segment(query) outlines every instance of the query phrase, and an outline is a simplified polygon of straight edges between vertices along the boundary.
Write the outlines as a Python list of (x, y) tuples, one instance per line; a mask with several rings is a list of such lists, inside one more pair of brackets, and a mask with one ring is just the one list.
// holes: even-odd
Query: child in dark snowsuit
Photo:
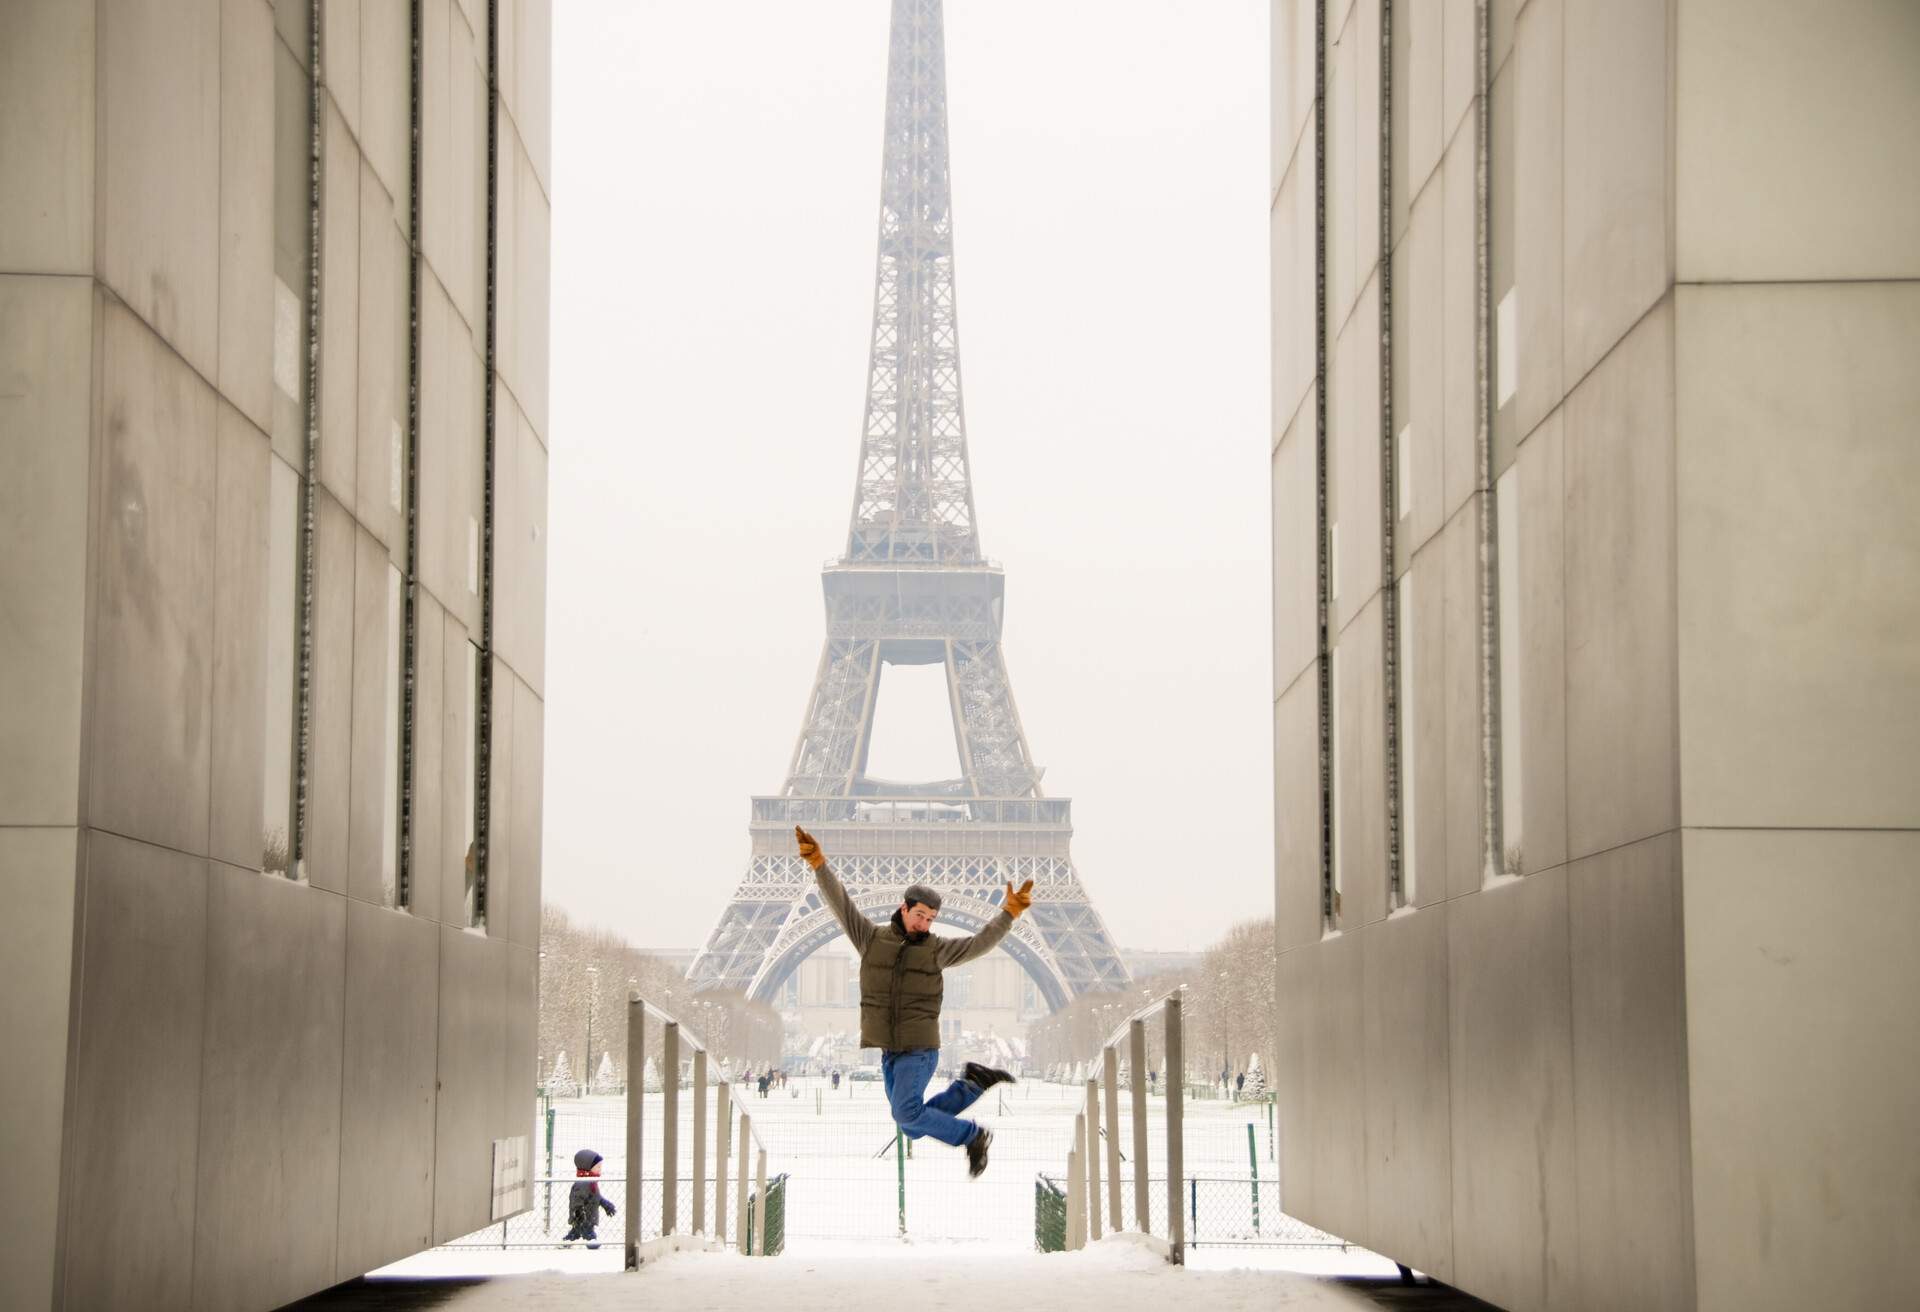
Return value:
[[(581, 1179), (571, 1188), (568, 1217), (570, 1228), (564, 1237), (565, 1242), (583, 1239), (594, 1241), (602, 1207), (609, 1217), (617, 1212), (614, 1203), (600, 1194), (597, 1178), (600, 1174), (601, 1155), (590, 1149), (582, 1148), (574, 1156), (577, 1174)], [(588, 1242), (588, 1249), (598, 1249), (598, 1242)]]

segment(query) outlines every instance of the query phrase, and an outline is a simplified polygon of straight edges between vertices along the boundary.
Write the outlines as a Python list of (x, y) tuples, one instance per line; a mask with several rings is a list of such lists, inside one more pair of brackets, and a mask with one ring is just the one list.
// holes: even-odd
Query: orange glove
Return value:
[(826, 865), (826, 860), (817, 841), (801, 827), (796, 826), (795, 831), (800, 856), (813, 868), (817, 870)]
[(1017, 891), (1010, 880), (1007, 884), (1002, 906), (1015, 920), (1031, 905), (1032, 899), (1031, 892), (1034, 881), (1028, 878)]

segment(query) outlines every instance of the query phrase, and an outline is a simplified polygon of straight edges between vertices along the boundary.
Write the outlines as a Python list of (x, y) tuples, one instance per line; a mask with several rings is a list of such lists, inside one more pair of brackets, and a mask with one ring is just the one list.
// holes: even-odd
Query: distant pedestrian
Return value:
[(1237, 1074), (1235, 1080), (1235, 1094), (1237, 1099), (1244, 1089), (1245, 1079), (1245, 1074), (1243, 1070)]
[[(583, 1239), (596, 1241), (601, 1208), (610, 1216), (616, 1213), (615, 1205), (599, 1192), (598, 1178), (601, 1174), (602, 1155), (590, 1149), (582, 1148), (576, 1152), (574, 1159), (579, 1180), (570, 1190), (568, 1218), (570, 1227), (563, 1239), (567, 1242)], [(588, 1242), (588, 1249), (598, 1249), (598, 1242)]]
[(840, 1086), (841, 1076), (839, 1071), (836, 1069), (831, 1072), (831, 1085), (833, 1090), (837, 1091)]
[(767, 1097), (769, 1084), (769, 1074), (763, 1071), (758, 1078), (757, 1085), (758, 1094), (763, 1099)]

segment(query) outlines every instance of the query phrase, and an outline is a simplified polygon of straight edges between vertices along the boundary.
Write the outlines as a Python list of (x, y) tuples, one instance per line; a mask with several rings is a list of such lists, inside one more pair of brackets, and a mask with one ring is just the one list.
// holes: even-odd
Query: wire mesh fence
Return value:
[(760, 1214), (752, 1206), (751, 1195), (749, 1201), (748, 1248), (768, 1256), (779, 1255), (785, 1248), (786, 1185), (789, 1177), (784, 1173), (769, 1180), (766, 1187), (765, 1226), (765, 1243), (761, 1246), (754, 1219)]
[[(443, 1248), (532, 1248), (625, 1243), (625, 1212), (632, 1196), (638, 1196), (642, 1240), (661, 1236), (665, 1194), (663, 1150), (663, 1093), (648, 1092), (642, 1130), (642, 1176), (636, 1190), (625, 1161), (627, 1101), (625, 1093), (599, 1094), (563, 1099), (537, 1098), (534, 1103), (532, 1137), (536, 1159), (529, 1210), (444, 1244)], [(701, 1207), (694, 1207), (691, 1087), (683, 1085), (680, 1095), (683, 1122), (677, 1138), (676, 1205), (678, 1231), (739, 1240), (739, 1181), (732, 1167), (723, 1183), (714, 1174), (719, 1105), (718, 1089), (708, 1089), (705, 1165)], [(576, 1173), (575, 1155), (584, 1149), (600, 1156), (597, 1191), (617, 1209), (611, 1216), (599, 1210), (595, 1237), (569, 1241), (571, 1190), (585, 1178)], [(733, 1102), (730, 1090), (728, 1114), (736, 1164), (738, 1160), (738, 1116), (741, 1109), (754, 1113), (761, 1099)], [(754, 1196), (754, 1179), (749, 1175), (746, 1194), (750, 1212)], [(775, 1193), (769, 1181), (769, 1206)]]
[(1065, 1191), (1057, 1182), (1040, 1173), (1035, 1180), (1034, 1243), (1036, 1250), (1043, 1252), (1063, 1252), (1066, 1246), (1067, 1222), (1067, 1203)]
[[(891, 1236), (933, 1240), (978, 1240), (1024, 1245), (1034, 1242), (1035, 1180), (1057, 1176), (1085, 1087), (1030, 1079), (994, 1087), (963, 1114), (993, 1129), (989, 1166), (979, 1179), (969, 1179), (965, 1153), (932, 1140), (900, 1140), (880, 1082), (804, 1077), (767, 1091), (732, 1090), (729, 1131), (737, 1138), (739, 1112), (746, 1111), (782, 1180), (768, 1185), (769, 1240), (863, 1239)], [(545, 1247), (565, 1244), (574, 1154), (583, 1147), (603, 1155), (600, 1191), (621, 1211), (598, 1226), (597, 1243), (621, 1243), (630, 1185), (625, 1158), (626, 1096), (617, 1093), (538, 1101), (529, 1109), (535, 1156), (531, 1210), (454, 1241), (449, 1247)], [(1194, 1243), (1226, 1243), (1253, 1232), (1251, 1175), (1260, 1176), (1260, 1242), (1265, 1242), (1281, 1209), (1275, 1175), (1277, 1148), (1267, 1104), (1220, 1099), (1186, 1107), (1184, 1140)], [(703, 1205), (696, 1219), (692, 1196), (691, 1090), (683, 1086), (677, 1150), (677, 1230), (739, 1239), (738, 1180), (724, 1182), (725, 1217), (715, 1215), (723, 1192), (711, 1174), (717, 1135), (717, 1091), (708, 1090), (707, 1178)], [(663, 1093), (646, 1093), (639, 1200), (643, 1240), (661, 1233)], [(1120, 1158), (1124, 1218), (1133, 1224), (1131, 1104), (1123, 1097), (1119, 1124), (1104, 1127)], [(1149, 1099), (1149, 1162), (1165, 1163), (1163, 1096)], [(1165, 1233), (1165, 1187), (1159, 1182), (1150, 1191), (1155, 1233)], [(935, 1080), (928, 1094), (943, 1088), (951, 1073)]]
[[(1285, 1214), (1280, 1208), (1278, 1190), (1273, 1184), (1246, 1177), (1228, 1178), (1187, 1176), (1182, 1196), (1186, 1215), (1186, 1246), (1195, 1247), (1349, 1248), (1347, 1242)], [(1044, 1173), (1036, 1176), (1034, 1191), (1033, 1236), (1035, 1248), (1043, 1252), (1064, 1251), (1067, 1243), (1067, 1209), (1066, 1180)], [(1167, 1233), (1165, 1176), (1149, 1176), (1150, 1233)], [(1135, 1229), (1133, 1176), (1122, 1174), (1122, 1228)], [(1110, 1226), (1111, 1216), (1104, 1188), (1100, 1202), (1103, 1227)]]
[(1186, 1182), (1188, 1211), (1187, 1240), (1188, 1246), (1219, 1246), (1348, 1247), (1346, 1242), (1285, 1214), (1279, 1207), (1279, 1190), (1273, 1183), (1244, 1178), (1189, 1177)]
[[(589, 1233), (568, 1239), (574, 1228), (570, 1215), (570, 1192), (578, 1180), (573, 1176), (560, 1177), (536, 1176), (533, 1180), (531, 1209), (444, 1244), (442, 1248), (548, 1248), (579, 1243), (582, 1247), (619, 1246), (624, 1240), (624, 1215), (630, 1203), (630, 1181), (623, 1176), (604, 1176), (597, 1179), (598, 1193), (618, 1209), (611, 1216), (600, 1210)], [(663, 1194), (662, 1181), (657, 1177), (640, 1182), (643, 1234), (659, 1234)]]

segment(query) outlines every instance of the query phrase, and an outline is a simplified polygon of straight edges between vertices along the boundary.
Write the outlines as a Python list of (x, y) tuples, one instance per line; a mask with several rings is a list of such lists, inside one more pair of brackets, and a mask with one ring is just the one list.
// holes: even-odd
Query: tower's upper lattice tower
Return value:
[[(1003, 942), (1051, 1008), (1082, 992), (1125, 985), (1128, 974), (1072, 863), (1070, 801), (1046, 796), (1018, 714), (1002, 648), (1005, 579), (1001, 567), (980, 555), (961, 394), (949, 180), (942, 0), (893, 0), (873, 331), (857, 482), (846, 552), (822, 571), (826, 632), (821, 658), (784, 784), (778, 795), (753, 799), (750, 866), (689, 974), (697, 988), (731, 988), (771, 1000), (801, 960), (841, 933), (795, 849), (795, 824), (818, 836), (862, 914), (884, 921), (910, 883), (929, 883), (943, 891), (942, 923), (975, 930), (996, 915), (1006, 881), (1035, 880), (1035, 903)], [(867, 771), (876, 711), (889, 667), (944, 667), (959, 776), (941, 779), (887, 780)]]
[(968, 564), (980, 558), (965, 427), (958, 342), (941, 0), (898, 0), (891, 28), (875, 300), (863, 434), (845, 563)]

